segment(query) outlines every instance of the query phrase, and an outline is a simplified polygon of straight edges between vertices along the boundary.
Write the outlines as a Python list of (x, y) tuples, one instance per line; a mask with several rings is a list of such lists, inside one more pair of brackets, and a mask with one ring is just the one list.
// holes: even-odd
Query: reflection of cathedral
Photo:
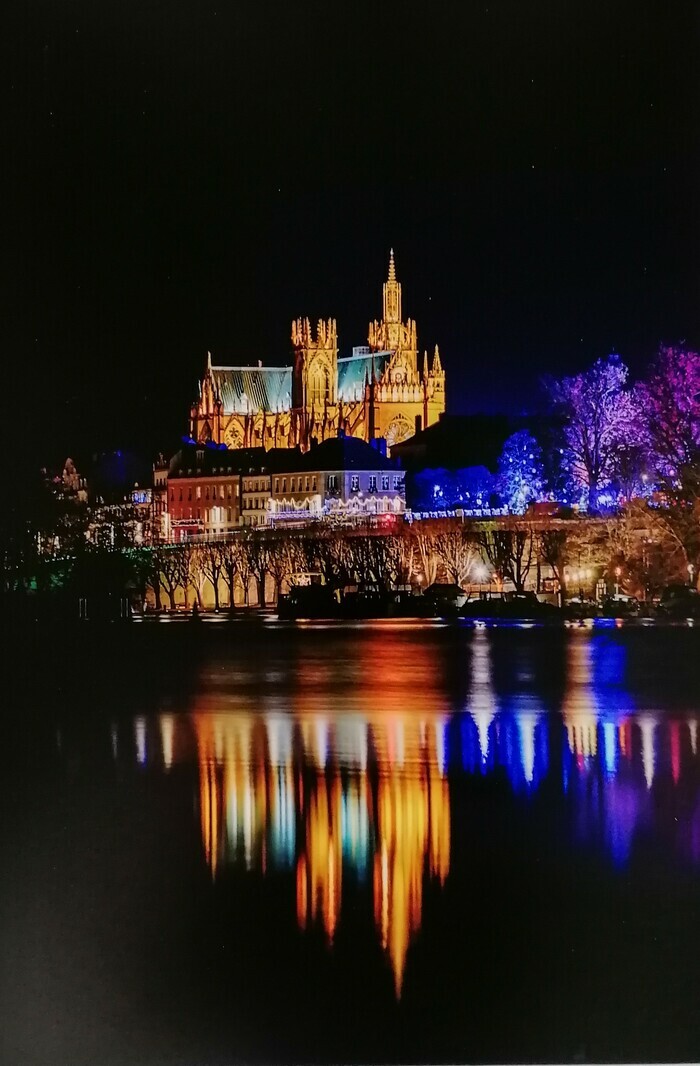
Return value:
[(392, 251), (387, 281), (383, 285), (383, 319), (369, 325), (368, 346), (355, 348), (351, 357), (338, 357), (336, 320), (319, 321), (315, 331), (307, 318), (292, 323), (293, 366), (213, 366), (210, 355), (198, 400), (191, 410), (191, 435), (198, 441), (212, 440), (233, 447), (309, 447), (312, 441), (337, 436), (339, 430), (368, 441), (385, 437), (389, 448), (436, 421), (445, 408), (445, 376), (436, 345), (431, 364), (426, 351), (419, 367), (416, 325), (414, 320), (403, 322), (401, 284), (397, 281)]
[[(193, 715), (200, 767), (200, 818), (205, 855), (213, 877), (229, 862), (243, 862), (248, 869), (295, 871), (297, 920), (301, 928), (319, 927), (332, 944), (341, 912), (343, 877), (350, 875), (373, 886), (375, 926), (391, 963), (396, 994), (400, 996), (409, 945), (421, 926), (425, 878), (445, 884), (450, 865), (450, 816), (449, 787), (444, 765), (444, 718), (395, 715), (377, 717), (306, 715), (296, 721), (286, 714), (205, 714)], [(368, 761), (369, 750), (376, 752), (377, 789), (371, 788)]]

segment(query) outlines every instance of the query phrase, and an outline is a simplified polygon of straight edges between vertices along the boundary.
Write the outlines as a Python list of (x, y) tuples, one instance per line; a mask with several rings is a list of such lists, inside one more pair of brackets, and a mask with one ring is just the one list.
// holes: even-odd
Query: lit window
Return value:
[(201, 486), (198, 485), (196, 489), (196, 497), (197, 499), (201, 499)]
[(332, 491), (336, 489), (336, 475), (332, 474), (328, 476), (327, 483), (328, 490)]
[(220, 498), (222, 501), (225, 497), (225, 492), (224, 487), (225, 486), (221, 485), (220, 490)]

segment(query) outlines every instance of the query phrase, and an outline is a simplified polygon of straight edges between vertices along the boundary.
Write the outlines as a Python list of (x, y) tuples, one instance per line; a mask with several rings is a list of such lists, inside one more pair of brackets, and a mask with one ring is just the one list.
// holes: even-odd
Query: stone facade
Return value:
[(194, 441), (224, 443), (230, 448), (300, 448), (305, 452), (314, 440), (318, 442), (337, 436), (339, 431), (367, 441), (384, 437), (389, 448), (413, 435), (418, 429), (435, 423), (445, 408), (445, 376), (437, 346), (430, 361), (426, 351), (419, 366), (416, 321), (402, 319), (402, 290), (397, 278), (392, 250), (387, 280), (383, 287), (383, 318), (370, 324), (367, 346), (354, 348), (351, 357), (339, 357), (336, 320), (321, 320), (314, 329), (308, 319), (297, 319), (292, 325), (293, 364), (288, 367), (215, 365), (209, 355), (205, 374), (200, 384), (199, 396), (190, 413), (190, 432)]

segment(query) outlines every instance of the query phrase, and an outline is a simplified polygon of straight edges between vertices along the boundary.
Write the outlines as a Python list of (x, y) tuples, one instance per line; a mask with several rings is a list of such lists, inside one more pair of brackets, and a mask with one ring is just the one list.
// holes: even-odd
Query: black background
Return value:
[(220, 361), (287, 363), (290, 319), (297, 315), (337, 317), (342, 352), (366, 341), (367, 322), (379, 315), (389, 247), (394, 245), (406, 314), (417, 319), (421, 349), (439, 343), (448, 375), (449, 410), (521, 410), (538, 403), (540, 374), (573, 371), (614, 348), (640, 374), (661, 339), (698, 345), (698, 7), (694, 4), (483, 0), (480, 4), (385, 5), (157, 0), (43, 0), (15, 5), (4, 22), (3, 97), (8, 107), (4, 162), (2, 307), (7, 436), (47, 459), (104, 447), (166, 448), (183, 430), (208, 348)]

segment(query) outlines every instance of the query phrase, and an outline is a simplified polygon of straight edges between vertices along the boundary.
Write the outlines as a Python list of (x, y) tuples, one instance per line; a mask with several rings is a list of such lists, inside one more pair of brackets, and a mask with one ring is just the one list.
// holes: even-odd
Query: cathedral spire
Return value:
[(442, 373), (442, 366), (440, 358), (438, 345), (436, 343), (434, 354), (432, 368), (432, 373), (435, 374)]
[(388, 282), (395, 282), (396, 278), (394, 256), (393, 248), (390, 248), (390, 254), (388, 278)]

